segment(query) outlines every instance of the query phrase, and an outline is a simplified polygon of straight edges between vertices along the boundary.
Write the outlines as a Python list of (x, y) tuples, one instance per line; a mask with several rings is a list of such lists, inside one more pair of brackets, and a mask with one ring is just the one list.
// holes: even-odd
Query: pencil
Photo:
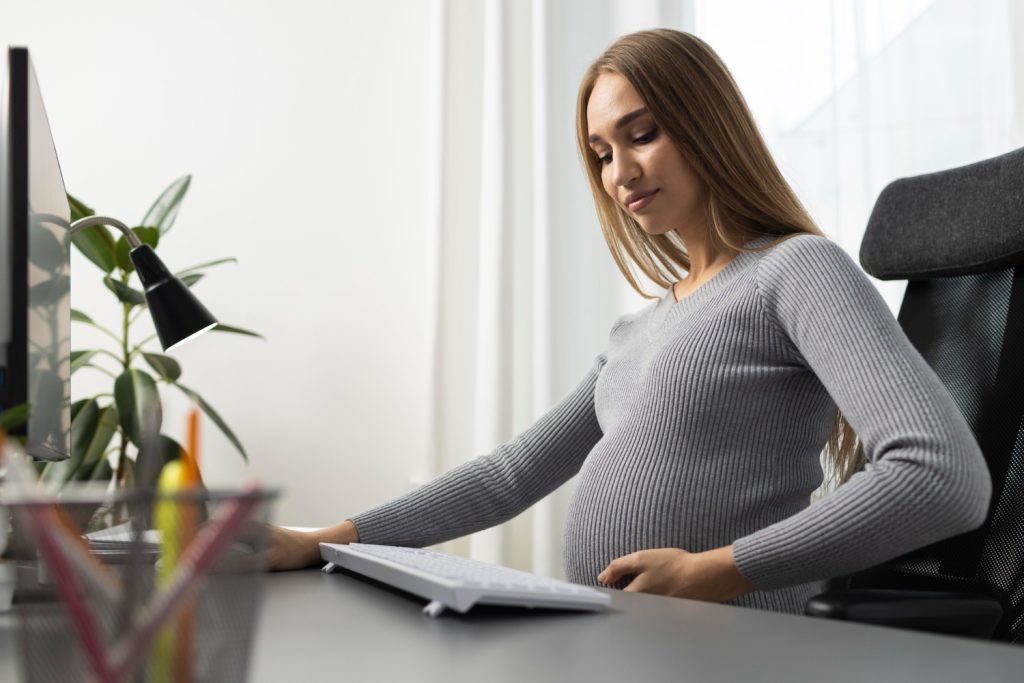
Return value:
[[(111, 663), (106, 654), (98, 628), (85, 602), (77, 591), (74, 569), (67, 553), (74, 555), (83, 552), (73, 541), (67, 540), (64, 549), (54, 535), (66, 532), (49, 506), (45, 505), (41, 496), (34, 491), (34, 470), (21, 459), (19, 451), (7, 448), (6, 442), (0, 435), (0, 452), (8, 466), (8, 477), (21, 488), (20, 492), (28, 500), (13, 508), (20, 515), (24, 514), (39, 549), (40, 554), (55, 578), (57, 588), (86, 657), (100, 681), (104, 683), (114, 683), (116, 677)], [(86, 560), (93, 560), (86, 552)]]
[(145, 606), (137, 617), (131, 637), (118, 641), (111, 659), (115, 675), (125, 679), (133, 673), (147, 647), (166, 622), (174, 616), (183, 604), (183, 598), (190, 594), (226, 548), (260, 501), (260, 487), (253, 484), (245, 488), (242, 496), (221, 505), (210, 522), (199, 531), (194, 542), (185, 548), (172, 574), (162, 589)]
[(53, 540), (63, 552), (66, 559), (74, 565), (79, 575), (94, 589), (112, 604), (121, 598), (122, 585), (118, 576), (91, 553), (87, 542), (81, 535), (77, 527), (62, 507), (58, 503), (41, 504), (47, 499), (33, 490), (37, 482), (34, 470), (16, 456), (19, 451), (12, 451), (12, 455), (6, 452), (6, 434), (0, 428), (0, 459), (8, 463), (8, 478), (21, 486), (21, 494), (38, 504), (39, 512), (45, 519), (46, 528), (54, 532)]

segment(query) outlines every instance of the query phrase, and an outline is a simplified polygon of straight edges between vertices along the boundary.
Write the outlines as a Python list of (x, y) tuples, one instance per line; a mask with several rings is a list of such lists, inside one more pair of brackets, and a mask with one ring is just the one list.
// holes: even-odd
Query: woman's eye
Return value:
[[(655, 129), (638, 137), (633, 138), (633, 144), (645, 144), (657, 137), (657, 129)], [(603, 166), (611, 163), (611, 155), (609, 154), (597, 158), (598, 163)]]

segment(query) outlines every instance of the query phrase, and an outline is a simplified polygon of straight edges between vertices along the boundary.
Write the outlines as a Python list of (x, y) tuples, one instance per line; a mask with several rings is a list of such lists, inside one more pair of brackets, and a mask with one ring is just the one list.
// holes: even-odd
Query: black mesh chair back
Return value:
[(992, 474), (993, 496), (987, 521), (977, 530), (934, 544), (849, 578), (850, 588), (889, 588), (970, 593), (990, 596), (1000, 602), (1004, 611), (992, 638), (1024, 644), (1024, 365), (1024, 153), (1021, 149), (974, 165), (895, 181), (879, 196), (859, 253), (864, 270), (881, 279), (908, 279), (908, 284), (898, 319), (908, 337), (944, 383), (973, 430)]

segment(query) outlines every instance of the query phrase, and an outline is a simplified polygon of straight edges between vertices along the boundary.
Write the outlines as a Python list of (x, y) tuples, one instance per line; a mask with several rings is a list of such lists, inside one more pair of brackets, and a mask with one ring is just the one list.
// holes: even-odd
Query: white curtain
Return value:
[[(824, 230), (854, 255), (877, 191), (893, 178), (981, 159), (1022, 144), (1021, 91), (1021, 10), (1018, 0), (910, 0), (902, 3), (877, 0), (799, 0), (784, 4), (737, 0), (648, 1), (586, 0), (437, 0), (438, 95), (426, 113), (437, 126), (436, 177), (430, 179), (438, 201), (426, 211), (437, 248), (422, 256), (434, 265), (435, 278), (410, 295), (410, 306), (426, 300), (434, 323), (433, 441), (416, 477), (421, 483), (510, 439), (529, 426), (578, 381), (604, 346), (610, 324), (620, 315), (646, 303), (627, 287), (607, 253), (574, 144), (575, 93), (584, 70), (619, 34), (661, 26), (696, 32), (718, 51), (733, 72), (783, 170)], [(560, 578), (561, 527), (572, 481), (510, 523), (439, 546), (445, 550)], [(902, 283), (877, 283), (895, 310), (902, 292)]]
[[(603, 347), (611, 324), (620, 313), (640, 307), (645, 301), (626, 287), (605, 247), (575, 147), (574, 120), (576, 91), (585, 67), (621, 33), (660, 26), (682, 27), (687, 2), (443, 0), (437, 3), (440, 20), (441, 69), (437, 121), (439, 144), (435, 187), (440, 196), (439, 210), (430, 214), (439, 249), (423, 257), (436, 259), (436, 276), (427, 295), (436, 324), (433, 354), (434, 433), (429, 456), (418, 472), (417, 484), (495, 447), (530, 426), (583, 376)], [(445, 550), (553, 576), (561, 576), (561, 527), (570, 483), (510, 523), (440, 546)]]

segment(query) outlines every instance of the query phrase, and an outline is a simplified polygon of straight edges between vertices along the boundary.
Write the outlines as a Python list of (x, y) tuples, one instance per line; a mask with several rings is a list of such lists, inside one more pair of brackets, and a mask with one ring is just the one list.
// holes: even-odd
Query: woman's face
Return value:
[[(666, 136), (659, 130), (640, 96), (622, 75), (605, 72), (597, 78), (587, 105), (589, 144), (599, 158), (601, 178), (606, 193), (634, 217), (646, 232), (653, 235), (680, 229), (683, 235), (704, 226), (703, 197), (703, 184)], [(646, 196), (639, 202), (634, 198)]]

